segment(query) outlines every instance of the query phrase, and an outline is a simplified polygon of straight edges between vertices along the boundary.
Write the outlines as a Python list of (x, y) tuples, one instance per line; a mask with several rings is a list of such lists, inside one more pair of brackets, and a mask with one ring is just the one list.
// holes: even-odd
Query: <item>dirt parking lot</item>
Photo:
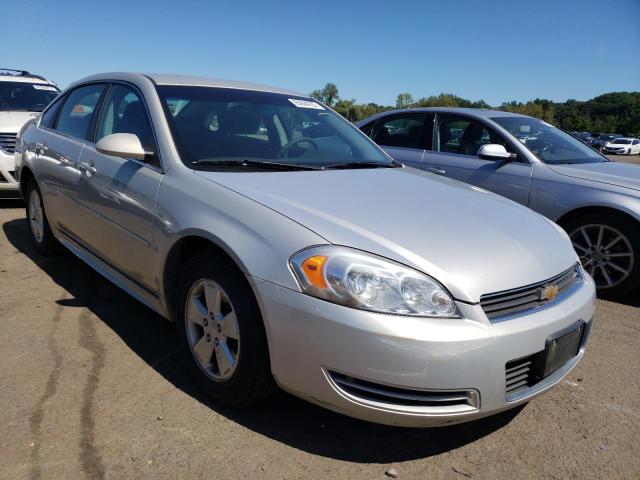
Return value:
[(210, 402), (192, 385), (178, 361), (173, 326), (116, 288), (70, 254), (51, 259), (38, 256), (30, 244), (21, 203), (3, 203), (0, 212), (0, 479), (152, 478), (157, 479), (202, 478), (292, 479), (297, 478), (385, 478), (387, 469), (394, 468), (399, 478), (450, 479), (566, 479), (640, 479), (640, 296), (599, 302), (591, 342), (583, 361), (558, 387), (520, 409), (473, 423), (439, 429), (399, 429), (370, 424), (340, 416), (281, 393), (267, 402), (244, 411), (228, 410)]

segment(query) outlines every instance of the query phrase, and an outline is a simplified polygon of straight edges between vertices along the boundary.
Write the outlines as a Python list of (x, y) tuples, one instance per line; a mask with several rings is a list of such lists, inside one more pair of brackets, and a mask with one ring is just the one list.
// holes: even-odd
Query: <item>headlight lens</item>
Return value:
[(343, 247), (321, 246), (300, 251), (291, 258), (290, 265), (304, 293), (332, 302), (356, 308), (378, 312), (404, 315), (434, 317), (457, 317), (458, 313), (453, 299), (443, 286), (433, 279), (417, 271), (371, 254)]

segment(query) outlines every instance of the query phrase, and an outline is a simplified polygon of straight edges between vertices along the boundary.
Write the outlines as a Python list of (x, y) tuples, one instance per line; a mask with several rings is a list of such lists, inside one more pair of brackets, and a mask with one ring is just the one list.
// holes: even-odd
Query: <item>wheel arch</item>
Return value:
[(561, 217), (556, 220), (557, 224), (564, 228), (570, 221), (582, 216), (586, 216), (590, 214), (610, 214), (618, 216), (632, 222), (634, 222), (640, 225), (640, 219), (624, 209), (607, 206), (582, 206), (564, 213)]
[[(194, 255), (205, 252), (222, 257), (236, 267), (245, 277), (249, 274), (246, 267), (232, 249), (222, 241), (202, 231), (190, 231), (185, 233), (174, 241), (169, 248), (163, 264), (162, 273), (162, 291), (165, 300), (166, 308), (172, 321), (175, 319), (175, 298), (176, 286), (181, 265)], [(255, 295), (255, 291), (251, 282), (247, 281)]]
[(29, 167), (25, 165), (26, 166), (22, 166), (20, 170), (19, 187), (22, 197), (25, 201), (26, 189), (28, 184), (30, 180), (36, 178), (32, 171)]

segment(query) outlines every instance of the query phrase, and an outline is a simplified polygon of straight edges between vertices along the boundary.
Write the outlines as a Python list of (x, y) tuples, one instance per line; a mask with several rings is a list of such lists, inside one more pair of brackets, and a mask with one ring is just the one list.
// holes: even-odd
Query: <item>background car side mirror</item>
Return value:
[(96, 145), (96, 150), (103, 154), (124, 158), (131, 158), (144, 161), (150, 153), (145, 151), (139, 139), (135, 134), (127, 133), (114, 133), (101, 138)]
[(516, 158), (516, 154), (509, 153), (503, 145), (497, 144), (484, 144), (478, 149), (477, 156), (482, 159), (489, 160), (496, 160), (509, 161)]

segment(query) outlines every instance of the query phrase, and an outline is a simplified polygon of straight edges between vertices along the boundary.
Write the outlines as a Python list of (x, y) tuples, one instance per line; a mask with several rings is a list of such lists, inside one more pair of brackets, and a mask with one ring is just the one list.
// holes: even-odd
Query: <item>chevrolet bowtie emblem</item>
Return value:
[(559, 292), (559, 289), (557, 285), (553, 284), (545, 286), (541, 291), (540, 294), (540, 299), (546, 301), (550, 301), (554, 300), (557, 296)]

